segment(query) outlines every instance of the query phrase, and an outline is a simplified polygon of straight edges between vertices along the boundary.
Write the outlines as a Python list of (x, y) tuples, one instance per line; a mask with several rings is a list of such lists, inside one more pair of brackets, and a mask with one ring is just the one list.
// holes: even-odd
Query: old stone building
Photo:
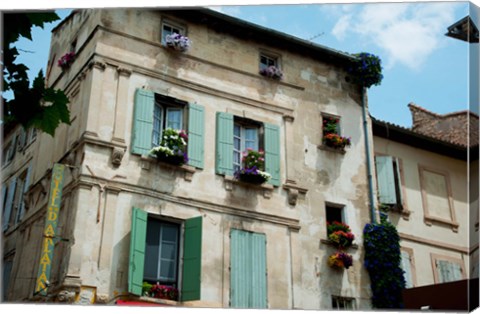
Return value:
[[(180, 306), (192, 306), (294, 309), (369, 309), (369, 279), (362, 265), (362, 228), (370, 221), (367, 152), (374, 153), (364, 123), (370, 124), (361, 87), (348, 82), (345, 67), (353, 58), (349, 55), (209, 10), (96, 9), (74, 11), (53, 32), (46, 76), (49, 86), (64, 89), (70, 99), (71, 125), (61, 125), (54, 138), (42, 133), (25, 136), (19, 127), (5, 135), (7, 158), (2, 166), (4, 205), (4, 295), (6, 301), (87, 303), (148, 302)], [(353, 258), (353, 266), (347, 269), (334, 269), (328, 265), (328, 258), (337, 250), (327, 239), (327, 223), (336, 220), (348, 224), (356, 238), (348, 252)], [(169, 128), (185, 130), (188, 137), (186, 165), (173, 165), (157, 160), (148, 152), (160, 143)], [(272, 177), (264, 184), (244, 183), (234, 175), (242, 166), (242, 155), (249, 148), (264, 153), (265, 170)], [(141, 289), (144, 282), (158, 282), (178, 290), (178, 301), (146, 297)], [(330, 148), (323, 139), (329, 126), (335, 134), (352, 138), (346, 148)], [(46, 234), (44, 226), (56, 225), (56, 234)], [(465, 237), (464, 229), (450, 231), (456, 236)], [(173, 33), (188, 37), (178, 37), (177, 45), (171, 43)], [(49, 222), (51, 210), (59, 216)], [(26, 143), (16, 147), (17, 137)]]
[[(452, 309), (448, 301), (466, 301), (462, 306), (467, 306), (468, 286), (466, 279), (478, 278), (478, 126), (478, 115), (469, 111), (461, 111), (442, 115), (431, 112), (411, 102), (409, 106), (412, 116), (412, 128), (406, 128), (376, 119), (372, 121), (375, 154), (376, 174), (376, 186), (378, 202), (388, 208), (390, 221), (397, 227), (401, 240), (402, 267), (405, 272), (406, 289), (419, 288), (408, 293), (406, 302), (412, 302), (409, 297), (417, 299), (418, 309), (420, 305), (445, 306), (441, 309)], [(440, 290), (428, 290), (433, 298), (426, 298), (421, 288), (444, 283), (461, 281), (466, 284), (449, 289), (450, 298), (439, 299)]]

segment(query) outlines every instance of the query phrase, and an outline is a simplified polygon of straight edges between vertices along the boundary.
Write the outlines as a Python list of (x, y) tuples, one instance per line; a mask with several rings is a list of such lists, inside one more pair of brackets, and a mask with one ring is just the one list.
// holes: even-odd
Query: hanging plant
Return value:
[(191, 44), (191, 42), (189, 38), (180, 34), (176, 33), (172, 33), (174, 34), (167, 35), (165, 39), (166, 43), (167, 46), (175, 50), (179, 51), (184, 52), (188, 50)]
[(403, 308), (402, 291), (405, 287), (405, 281), (401, 267), (400, 239), (396, 228), (387, 219), (387, 215), (382, 213), (380, 223), (375, 223), (367, 224), (364, 229), (364, 238), (365, 256), (364, 265), (370, 276), (372, 295), (372, 307), (377, 308), (384, 309), (388, 308), (392, 309)]
[(259, 73), (263, 76), (264, 76), (277, 80), (281, 80), (283, 77), (283, 73), (280, 68), (272, 65), (261, 69)]
[(351, 63), (347, 69), (347, 72), (351, 74), (351, 78), (352, 82), (360, 85), (367, 88), (371, 87), (373, 85), (380, 85), (383, 78), (382, 71), (381, 60), (378, 56), (368, 53), (361, 52), (363, 53), (354, 54), (355, 60)]
[(337, 252), (329, 256), (328, 263), (329, 266), (336, 269), (340, 269), (344, 268), (347, 269), (353, 265), (353, 259), (351, 255), (346, 253), (342, 251), (337, 251)]

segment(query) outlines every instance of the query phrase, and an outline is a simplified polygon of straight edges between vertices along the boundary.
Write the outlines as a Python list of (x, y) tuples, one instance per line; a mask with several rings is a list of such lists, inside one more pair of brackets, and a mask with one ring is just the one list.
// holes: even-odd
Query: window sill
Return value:
[(268, 199), (271, 198), (272, 192), (274, 190), (274, 186), (270, 184), (264, 183), (260, 185), (253, 184), (240, 181), (231, 176), (224, 176), (225, 188), (228, 191), (233, 191), (234, 187), (234, 186), (238, 186), (246, 188), (256, 189), (259, 190), (263, 190), (263, 194), (264, 198)]
[[(326, 239), (320, 239), (320, 243), (323, 244), (333, 247), (335, 247), (335, 246), (330, 240)], [(358, 249), (358, 244), (353, 243), (349, 248), (346, 248), (349, 249), (350, 248), (356, 250)]]
[(458, 233), (459, 224), (457, 222), (444, 219), (430, 216), (424, 216), (424, 221), (426, 225), (431, 226), (434, 222), (442, 224), (451, 226), (453, 232)]
[(327, 151), (338, 153), (343, 155), (344, 153), (345, 155), (346, 151), (344, 148), (333, 148), (323, 144), (319, 145), (318, 144), (317, 148), (322, 150)]
[(165, 299), (153, 298), (151, 297), (141, 296), (139, 297), (135, 297), (134, 299), (138, 301), (140, 301), (157, 304), (161, 305), (172, 306), (177, 307), (182, 305), (182, 302), (169, 300)]
[(141, 156), (141, 165), (142, 169), (146, 170), (150, 170), (151, 164), (157, 164), (164, 168), (170, 169), (176, 171), (183, 171), (184, 175), (184, 180), (190, 182), (192, 181), (193, 174), (196, 172), (196, 168), (188, 165), (174, 165), (164, 162), (158, 160), (152, 157), (148, 156)]

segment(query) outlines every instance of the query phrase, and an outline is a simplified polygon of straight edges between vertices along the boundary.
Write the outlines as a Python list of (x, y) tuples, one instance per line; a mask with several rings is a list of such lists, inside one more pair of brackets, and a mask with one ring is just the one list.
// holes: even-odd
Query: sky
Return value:
[[(213, 4), (208, 7), (222, 13), (291, 35), (336, 50), (349, 53), (369, 52), (379, 56), (382, 61), (384, 79), (380, 85), (369, 88), (368, 97), (370, 114), (375, 118), (406, 127), (410, 127), (412, 122), (408, 104), (412, 102), (432, 112), (443, 114), (468, 109), (469, 99), (468, 81), (469, 77), (469, 53), (473, 47), (468, 43), (445, 36), (448, 27), (469, 14), (469, 3), (460, 1), (438, 2), (361, 3), (357, 2), (339, 3), (277, 1), (273, 2), (227, 2), (241, 5), (220, 5), (227, 1), (217, 3), (213, 0), (206, 3), (193, 2), (179, 3), (184, 5)], [(46, 26), (43, 30), (37, 27), (33, 29), (33, 42), (23, 39), (18, 42), (18, 47), (24, 50), (18, 60), (31, 68), (31, 76), (35, 76), (40, 69), (46, 70), (51, 30), (60, 20)], [(51, 1), (46, 8), (68, 8), (69, 1), (64, 2), (58, 7)], [(72, 11), (68, 9), (55, 11), (63, 19)], [(138, 6), (152, 6), (151, 3), (139, 1)], [(115, 2), (114, 6), (124, 7), (121, 2)], [(82, 3), (83, 7), (91, 7), (87, 3)], [(478, 0), (474, 4), (480, 5)]]

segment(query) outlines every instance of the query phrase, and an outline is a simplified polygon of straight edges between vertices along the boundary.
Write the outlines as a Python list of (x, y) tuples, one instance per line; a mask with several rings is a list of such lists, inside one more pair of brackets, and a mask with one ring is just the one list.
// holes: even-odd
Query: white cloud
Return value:
[(413, 69), (419, 69), (434, 51), (442, 46), (445, 39), (446, 28), (455, 21), (454, 11), (460, 4), (448, 2), (444, 3), (394, 3), (370, 4), (357, 8), (355, 12), (349, 11), (347, 15), (340, 16), (331, 33), (340, 41), (347, 39), (350, 35), (366, 46), (371, 45), (375, 46), (385, 53), (384, 67), (391, 68), (398, 63)]

